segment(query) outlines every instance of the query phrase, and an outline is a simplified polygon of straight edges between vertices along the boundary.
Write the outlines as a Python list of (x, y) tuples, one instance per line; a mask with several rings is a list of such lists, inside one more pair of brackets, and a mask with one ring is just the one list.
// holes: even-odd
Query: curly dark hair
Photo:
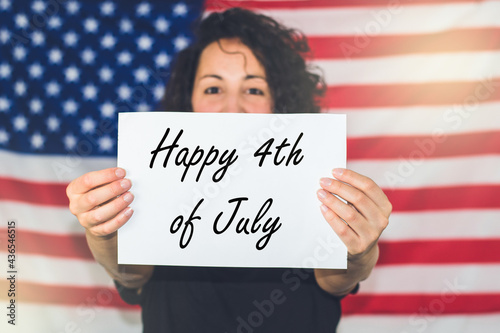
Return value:
[(236, 38), (249, 48), (264, 67), (274, 104), (274, 113), (319, 113), (319, 97), (323, 95), (325, 90), (325, 84), (321, 76), (310, 71), (304, 59), (305, 55), (310, 52), (306, 37), (296, 30), (288, 28), (280, 24), (270, 17), (239, 8), (232, 8), (223, 12), (213, 13), (197, 22), (194, 32), (195, 40), (190, 46), (180, 52), (177, 56), (162, 103), (163, 109), (167, 111), (192, 111), (191, 98), (195, 76), (200, 56), (206, 46), (221, 39), (229, 39)]

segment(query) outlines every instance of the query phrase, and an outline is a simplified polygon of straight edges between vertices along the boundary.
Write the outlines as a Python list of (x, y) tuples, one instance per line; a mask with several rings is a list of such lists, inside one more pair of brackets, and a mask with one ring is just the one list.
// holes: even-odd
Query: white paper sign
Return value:
[(124, 168), (132, 182), (131, 192), (136, 196), (131, 206), (134, 210), (133, 217), (118, 231), (118, 263), (123, 264), (259, 267), (347, 268), (347, 249), (322, 216), (316, 193), (321, 177), (331, 177), (331, 169), (346, 166), (346, 115), (322, 114), (235, 114), (160, 112), (119, 113), (118, 146), (118, 166)]

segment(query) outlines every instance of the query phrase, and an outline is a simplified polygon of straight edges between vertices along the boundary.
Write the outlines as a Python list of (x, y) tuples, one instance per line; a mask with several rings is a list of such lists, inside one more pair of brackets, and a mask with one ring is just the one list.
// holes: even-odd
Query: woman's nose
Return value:
[(245, 111), (243, 104), (239, 96), (235, 95), (228, 95), (226, 98), (224, 107), (222, 112), (229, 113), (244, 113)]

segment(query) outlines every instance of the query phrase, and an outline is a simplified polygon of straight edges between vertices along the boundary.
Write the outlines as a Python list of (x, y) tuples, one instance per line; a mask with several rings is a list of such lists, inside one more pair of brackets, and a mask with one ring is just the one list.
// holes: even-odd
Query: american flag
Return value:
[[(359, 294), (345, 298), (339, 332), (497, 332), (500, 325), (500, 81), (500, 1), (444, 0), (352, 0), (236, 1), (206, 0), (206, 11), (220, 11), (232, 6), (241, 6), (271, 15), (284, 24), (301, 30), (308, 36), (312, 50), (308, 60), (323, 69), (328, 87), (323, 103), (324, 112), (346, 113), (348, 126), (348, 167), (373, 178), (385, 191), (395, 207), (389, 224), (380, 241), (381, 257), (370, 278), (362, 283)], [(140, 332), (140, 309), (123, 304), (103, 269), (92, 260), (80, 225), (68, 211), (65, 184), (85, 172), (116, 165), (116, 112), (154, 109), (168, 79), (169, 63), (177, 51), (189, 43), (189, 25), (203, 9), (201, 2), (144, 1), (131, 3), (114, 1), (0, 1), (0, 251), (5, 255), (0, 273), (7, 274), (7, 221), (16, 220), (17, 240), (17, 332)], [(9, 300), (7, 279), (0, 274), (0, 303), (4, 313)], [(0, 327), (12, 329), (3, 313)]]

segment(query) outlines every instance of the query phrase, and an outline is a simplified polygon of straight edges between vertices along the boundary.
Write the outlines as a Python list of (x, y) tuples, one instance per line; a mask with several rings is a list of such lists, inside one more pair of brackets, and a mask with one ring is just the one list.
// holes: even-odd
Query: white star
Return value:
[(149, 3), (145, 2), (141, 2), (137, 7), (137, 16), (142, 17), (140, 16), (145, 16), (149, 15), (151, 11), (151, 7)]
[(94, 62), (95, 56), (96, 56), (94, 51), (92, 49), (86, 48), (86, 49), (82, 51), (81, 55), (82, 61), (86, 64), (91, 64)]
[(101, 40), (101, 44), (102, 48), (106, 49), (110, 49), (114, 47), (116, 43), (116, 41), (115, 37), (111, 34), (107, 33)]
[(113, 15), (113, 14), (115, 10), (115, 6), (113, 2), (107, 1), (101, 5), (101, 11), (102, 15), (107, 16)]
[(49, 57), (49, 61), (54, 64), (60, 63), (62, 59), (63, 55), (60, 49), (53, 49), (51, 50), (50, 50), (48, 55)]
[(107, 102), (101, 105), (101, 113), (102, 117), (106, 117), (110, 118), (114, 116), (116, 110), (114, 104), (110, 103), (111, 102)]
[(162, 52), (155, 57), (155, 62), (157, 67), (166, 67), (170, 64), (171, 58), (166, 53)]
[(99, 25), (99, 23), (96, 19), (91, 17), (91, 18), (86, 19), (84, 22), (84, 27), (86, 31), (90, 33), (96, 33)]
[(31, 145), (33, 149), (42, 149), (45, 143), (45, 139), (39, 132), (35, 133), (31, 136)]
[(94, 120), (92, 118), (88, 117), (84, 119), (80, 122), (82, 134), (83, 133), (93, 133), (95, 130), (96, 124)]
[(122, 100), (128, 100), (131, 96), (132, 92), (129, 86), (123, 84), (117, 89), (117, 93)]
[(137, 41), (138, 49), (141, 51), (148, 51), (151, 49), (153, 42), (152, 38), (146, 35), (143, 35), (136, 40)]
[(122, 19), (120, 22), (120, 30), (124, 33), (128, 33), (132, 32), (133, 28), (133, 26), (132, 22), (128, 19)]
[(31, 77), (34, 78), (39, 78), (41, 77), (43, 73), (43, 69), (41, 65), (39, 63), (35, 63), (31, 65), (28, 70)]
[(69, 1), (67, 4), (66, 8), (69, 13), (71, 14), (75, 14), (79, 11), (80, 7), (80, 4), (76, 1)]
[(13, 119), (13, 125), (14, 129), (18, 132), (27, 130), (26, 129), (28, 124), (28, 120), (23, 115), (19, 115)]
[(72, 115), (76, 113), (78, 108), (78, 104), (73, 100), (72, 99), (65, 101), (63, 104), (63, 109), (65, 114)]
[(5, 29), (1, 29), (3, 30), (0, 30), (0, 41), (4, 44), (10, 39), (10, 35), (11, 35), (9, 31)]
[(75, 136), (71, 134), (66, 134), (68, 135), (64, 136), (63, 141), (65, 147), (67, 151), (71, 151), (76, 145), (77, 144), (77, 140)]
[(62, 24), (61, 19), (59, 16), (51, 16), (48, 22), (48, 26), (52, 29), (56, 29), (60, 28)]
[(11, 74), (11, 66), (6, 63), (2, 63), (1, 65), (0, 63), (0, 78), (5, 79), (9, 78)]
[(42, 13), (46, 8), (46, 6), (44, 2), (42, 1), (34, 1), (32, 5), (32, 10), (37, 13)]
[(29, 26), (29, 22), (27, 16), (23, 14), (18, 14), (17, 16), (16, 14), (15, 20), (16, 24), (19, 28), (24, 29), (28, 27)]
[(25, 50), (27, 49), (20, 45), (17, 45), (13, 50), (13, 54), (14, 58), (18, 61), (22, 61), (25, 59), (27, 51)]
[(138, 112), (141, 112), (150, 111), (150, 106), (146, 103), (142, 102), (144, 103), (141, 103), (136, 107)]
[(114, 72), (109, 67), (105, 66), (100, 69), (99, 74), (100, 79), (104, 82), (108, 82), (112, 80), (113, 78)]
[(0, 0), (0, 9), (5, 11), (10, 9), (11, 5), (11, 4), (10, 0)]
[(10, 138), (9, 133), (3, 128), (1, 128), (0, 131), (0, 144), (4, 145), (7, 144)]
[(45, 37), (43, 33), (39, 31), (35, 31), (34, 33), (33, 31), (31, 38), (32, 36), (32, 42), (35, 46), (39, 46), (44, 44), (45, 42)]
[(113, 149), (114, 142), (112, 138), (107, 135), (102, 137), (98, 139), (99, 149), (102, 151), (111, 151), (112, 147)]
[(187, 6), (183, 3), (179, 3), (175, 5), (173, 9), (173, 15), (176, 16), (184, 16), (186, 15), (188, 11)]
[(51, 116), (47, 119), (46, 124), (47, 126), (49, 131), (54, 132), (56, 132), (60, 127), (60, 121), (57, 117), (53, 116)]
[(21, 81), (17, 81), (14, 86), (14, 90), (17, 95), (19, 96), (23, 96), (25, 93), (27, 89), (25, 82)]
[(8, 100), (5, 96), (1, 96), (3, 97), (0, 97), (0, 112), (6, 112), (10, 109), (11, 103), (9, 99)]
[(135, 80), (138, 82), (145, 83), (149, 80), (149, 74), (147, 69), (143, 67), (141, 67), (134, 71)]
[(180, 51), (187, 47), (189, 44), (189, 39), (186, 37), (182, 35), (179, 35), (179, 36), (175, 38), (173, 42), (174, 44), (175, 49), (178, 51)]
[(95, 99), (97, 95), (97, 89), (95, 85), (91, 84), (87, 84), (87, 85), (83, 87), (82, 91), (83, 91), (84, 98), (87, 100), (95, 100)]
[(153, 92), (154, 96), (157, 101), (161, 100), (163, 98), (165, 87), (162, 85), (158, 85), (154, 88)]
[(63, 35), (64, 42), (68, 47), (72, 47), (76, 45), (78, 41), (79, 37), (78, 36), (74, 31), (70, 31)]
[(170, 26), (170, 22), (163, 17), (159, 17), (155, 22), (155, 26), (156, 30), (160, 33), (166, 33), (168, 30)]
[(79, 79), (80, 72), (78, 68), (74, 66), (73, 66), (66, 68), (65, 73), (66, 81), (69, 82), (77, 82)]
[(29, 106), (33, 114), (37, 114), (41, 113), (43, 107), (43, 103), (40, 99), (36, 98), (35, 98), (31, 100)]
[(132, 60), (132, 55), (130, 52), (126, 51), (123, 51), (119, 53), (117, 59), (119, 64), (124, 65), (129, 65)]
[(61, 89), (59, 84), (55, 81), (50, 81), (46, 86), (46, 90), (47, 96), (51, 97), (58, 96), (60, 92)]

